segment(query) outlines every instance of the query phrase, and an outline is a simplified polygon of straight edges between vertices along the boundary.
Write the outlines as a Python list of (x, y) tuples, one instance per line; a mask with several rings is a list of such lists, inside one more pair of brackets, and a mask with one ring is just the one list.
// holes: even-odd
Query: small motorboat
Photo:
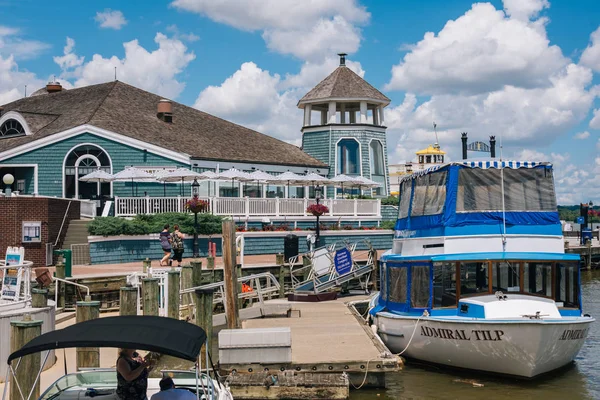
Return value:
[[(30, 354), (45, 353), (40, 371), (31, 371), (39, 376), (51, 350), (77, 347), (126, 348), (144, 350), (196, 362), (194, 369), (189, 371), (162, 371), (163, 377), (170, 376), (177, 387), (189, 390), (200, 400), (232, 400), (233, 396), (225, 383), (220, 382), (216, 371), (213, 367), (213, 378), (210, 373), (208, 349), (206, 356), (206, 366), (203, 371), (200, 361), (200, 352), (207, 339), (205, 331), (201, 328), (188, 322), (163, 317), (147, 316), (116, 316), (96, 319), (72, 325), (63, 329), (52, 331), (34, 338), (19, 350), (11, 354), (8, 359), (9, 368), (6, 378), (6, 383), (11, 373), (14, 377), (19, 367), (19, 359)], [(77, 399), (98, 397), (104, 399), (116, 399), (117, 378), (116, 369), (91, 369), (64, 375), (42, 393), (40, 400), (51, 400)], [(148, 378), (148, 398), (159, 390), (159, 378)], [(28, 396), (20, 390), (21, 400), (28, 400)], [(7, 385), (5, 385), (3, 400), (7, 398)]]
[(372, 299), (370, 315), (379, 335), (391, 351), (409, 358), (447, 366), (526, 378), (532, 378), (565, 366), (574, 360), (584, 343), (594, 319), (582, 312), (580, 281), (579, 254), (565, 254), (561, 224), (558, 216), (551, 163), (503, 161), (493, 159), (484, 161), (463, 161), (439, 165), (408, 176), (400, 182), (399, 215), (396, 225), (393, 248), (381, 257), (380, 281), (381, 292)]

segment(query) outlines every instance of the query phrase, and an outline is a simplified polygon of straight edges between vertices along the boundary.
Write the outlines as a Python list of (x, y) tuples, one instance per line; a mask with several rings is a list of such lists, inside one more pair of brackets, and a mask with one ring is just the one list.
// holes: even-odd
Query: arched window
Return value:
[(7, 119), (0, 127), (0, 138), (3, 138), (19, 136), (25, 136), (25, 130), (21, 124), (17, 120), (11, 119)]
[(111, 161), (107, 153), (100, 147), (90, 144), (85, 144), (72, 149), (65, 159), (65, 168), (64, 172), (65, 176), (65, 197), (70, 198), (74, 198), (95, 199), (103, 195), (110, 196), (110, 183), (92, 183), (79, 181), (80, 178), (94, 171), (100, 169), (111, 174)]
[(337, 158), (338, 156), (337, 174), (357, 175), (360, 174), (360, 158), (359, 143), (354, 139), (341, 139), (337, 145)]
[(371, 175), (385, 175), (384, 168), (385, 170), (384, 164), (383, 147), (380, 141), (376, 140), (372, 140), (370, 144), (370, 155)]

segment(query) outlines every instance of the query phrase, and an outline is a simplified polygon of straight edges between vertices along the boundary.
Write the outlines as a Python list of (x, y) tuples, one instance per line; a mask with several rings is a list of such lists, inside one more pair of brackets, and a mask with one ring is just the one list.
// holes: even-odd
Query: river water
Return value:
[(411, 364), (406, 365), (401, 372), (388, 375), (386, 390), (360, 390), (351, 392), (350, 400), (383, 399), (457, 399), (463, 400), (476, 399), (494, 400), (535, 399), (551, 400), (558, 399), (600, 399), (600, 321), (600, 270), (594, 271), (582, 271), (582, 299), (585, 312), (595, 317), (597, 321), (591, 327), (587, 339), (574, 364), (568, 368), (542, 378), (531, 381), (522, 381), (514, 379), (494, 378), (472, 372), (460, 372)]

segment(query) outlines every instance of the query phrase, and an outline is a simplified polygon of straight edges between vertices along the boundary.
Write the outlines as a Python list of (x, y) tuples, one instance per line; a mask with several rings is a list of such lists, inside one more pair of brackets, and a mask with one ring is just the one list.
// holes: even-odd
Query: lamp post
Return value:
[(593, 211), (593, 202), (590, 200), (588, 204), (589, 204), (589, 208), (588, 213), (591, 213), (591, 215), (589, 215), (588, 222), (589, 220), (589, 225), (590, 229), (591, 229), (593, 225), (591, 221), (591, 219), (593, 216), (592, 209)]
[(7, 174), (3, 176), (3, 182), (6, 186), (5, 191), (6, 196), (11, 196), (11, 186), (14, 182), (14, 176), (11, 174)]
[[(319, 248), (320, 246), (320, 226), (319, 219), (320, 217), (317, 213), (316, 218), (316, 233), (315, 244), (315, 248)], [(315, 197), (316, 203), (318, 206), (321, 198), (321, 186), (317, 184), (315, 188)]]
[[(198, 259), (199, 255), (198, 234), (198, 220), (197, 218), (198, 210), (196, 207), (194, 210), (194, 225), (193, 248), (193, 257)], [(191, 185), (192, 189), (192, 194), (193, 198), (197, 200), (199, 195), (199, 184), (196, 178)]]

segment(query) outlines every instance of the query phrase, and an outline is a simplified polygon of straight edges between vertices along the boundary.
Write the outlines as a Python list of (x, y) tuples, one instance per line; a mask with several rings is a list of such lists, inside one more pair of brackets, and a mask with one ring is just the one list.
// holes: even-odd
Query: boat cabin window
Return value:
[(502, 178), (504, 182), (504, 198), (506, 211), (556, 211), (556, 206), (552, 170), (548, 168), (524, 168), (518, 169), (504, 168), (503, 175), (499, 169), (460, 168), (459, 173), (456, 212), (488, 211), (502, 211)]
[(492, 262), (492, 292), (501, 291), (505, 293), (510, 292), (520, 292), (520, 287), (519, 279), (520, 277), (520, 264), (517, 262)]
[(456, 307), (457, 301), (456, 265), (453, 261), (452, 263), (435, 263), (433, 267), (433, 308), (448, 307)]
[(388, 267), (389, 273), (389, 301), (399, 303), (406, 303), (407, 297), (407, 267)]
[(399, 219), (408, 217), (409, 213), (410, 204), (412, 191), (412, 181), (413, 180), (409, 179), (402, 182), (400, 189), (400, 194)]
[(414, 191), (413, 202), (411, 210), (411, 216), (435, 215), (442, 213), (446, 197), (446, 182), (447, 172), (444, 171), (423, 175), (416, 178), (414, 184)]
[(539, 295), (552, 298), (552, 263), (530, 262), (526, 262), (522, 264), (524, 269), (523, 278), (523, 291), (526, 293)]
[(463, 262), (460, 266), (460, 290), (461, 296), (465, 296), (485, 293), (489, 293), (488, 264), (487, 262)]
[(575, 263), (571, 264), (564, 264), (560, 263), (556, 265), (556, 277), (555, 275), (556, 291), (555, 293), (557, 302), (562, 302), (564, 307), (573, 308), (579, 308), (578, 277), (578, 264)]
[(430, 267), (428, 266), (411, 266), (411, 307), (416, 308), (427, 308), (429, 304), (430, 271)]

